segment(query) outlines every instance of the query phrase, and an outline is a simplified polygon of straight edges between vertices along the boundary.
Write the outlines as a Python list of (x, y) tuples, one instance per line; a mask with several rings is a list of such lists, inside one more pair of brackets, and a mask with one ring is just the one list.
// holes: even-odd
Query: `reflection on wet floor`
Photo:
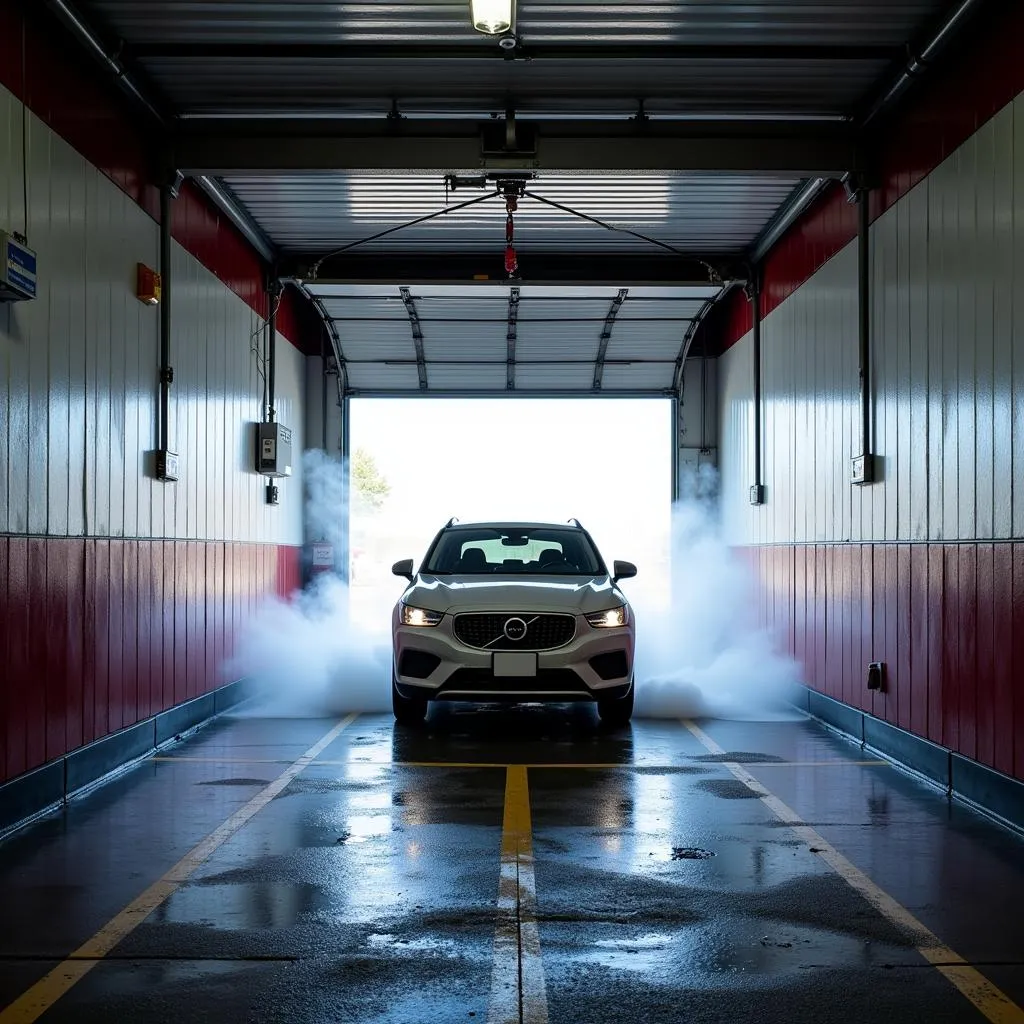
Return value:
[[(611, 731), (586, 707), (435, 708), (423, 729), (396, 728), (387, 716), (360, 716), (237, 832), (219, 847), (94, 969), (46, 1011), (45, 1021), (168, 1021), (195, 1020), (396, 1022), (489, 1019), (503, 917), (498, 897), (503, 847), (510, 843), (506, 765), (528, 765), (529, 860), (520, 856), (516, 919), (535, 921), (546, 1011), (551, 1024), (638, 1020), (972, 1021), (986, 1018), (920, 957), (911, 938), (850, 887), (807, 839), (783, 824), (729, 766), (740, 764), (970, 962), (1002, 961), (1000, 984), (1018, 1003), (1024, 996), (1024, 865), (1024, 843), (885, 764), (808, 722), (704, 723), (725, 753), (711, 753), (679, 722), (638, 722)], [(0, 882), (9, 927), (0, 933), (0, 1005), (10, 1003), (318, 741), (333, 723), (248, 717), (223, 721), (0, 846)], [(522, 890), (525, 863), (535, 872), (536, 890)]]

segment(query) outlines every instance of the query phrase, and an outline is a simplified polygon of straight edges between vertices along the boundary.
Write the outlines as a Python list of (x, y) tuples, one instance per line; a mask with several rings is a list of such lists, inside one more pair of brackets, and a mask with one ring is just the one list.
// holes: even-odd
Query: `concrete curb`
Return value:
[(163, 746), (204, 725), (252, 696), (254, 689), (249, 680), (238, 680), (172, 708), (71, 752), (0, 785), (0, 839), (41, 816), (62, 806), (73, 797), (98, 786)]
[(828, 727), (857, 742), (862, 748), (878, 754), (941, 787), (949, 797), (957, 799), (1016, 831), (1024, 832), (1024, 782), (1004, 774), (841, 702), (805, 687), (805, 693), (792, 701), (797, 707)]

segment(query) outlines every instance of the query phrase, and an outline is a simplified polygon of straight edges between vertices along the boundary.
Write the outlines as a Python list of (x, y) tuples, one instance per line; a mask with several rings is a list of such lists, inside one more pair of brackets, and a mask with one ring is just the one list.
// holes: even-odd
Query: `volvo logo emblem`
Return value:
[(511, 641), (517, 641), (521, 640), (526, 636), (527, 630), (527, 624), (522, 618), (514, 617), (506, 621), (503, 628), (504, 635)]

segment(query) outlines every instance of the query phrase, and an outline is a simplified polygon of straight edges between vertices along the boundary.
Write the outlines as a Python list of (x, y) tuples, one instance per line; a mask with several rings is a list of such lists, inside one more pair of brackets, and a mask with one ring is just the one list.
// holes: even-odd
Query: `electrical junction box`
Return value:
[(11, 233), (0, 232), (0, 301), (30, 300), (37, 297), (37, 254)]
[(271, 477), (283, 477), (290, 476), (292, 472), (292, 430), (279, 423), (257, 423), (256, 472)]
[(156, 478), (163, 482), (176, 482), (179, 477), (179, 454), (166, 450), (156, 450)]
[(870, 454), (863, 454), (852, 458), (852, 464), (851, 483), (855, 485), (864, 485), (874, 482), (874, 457)]

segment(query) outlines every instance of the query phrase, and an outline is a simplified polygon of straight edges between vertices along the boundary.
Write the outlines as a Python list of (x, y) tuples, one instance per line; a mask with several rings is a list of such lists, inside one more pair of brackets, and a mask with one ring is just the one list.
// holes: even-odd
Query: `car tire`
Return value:
[(602, 722), (611, 727), (621, 727), (629, 724), (633, 713), (634, 703), (635, 686), (631, 685), (626, 697), (598, 701), (598, 713)]
[(394, 717), (397, 723), (405, 725), (417, 725), (424, 722), (427, 711), (427, 701), (422, 699), (408, 698), (401, 695), (393, 677), (392, 684), (392, 701)]

